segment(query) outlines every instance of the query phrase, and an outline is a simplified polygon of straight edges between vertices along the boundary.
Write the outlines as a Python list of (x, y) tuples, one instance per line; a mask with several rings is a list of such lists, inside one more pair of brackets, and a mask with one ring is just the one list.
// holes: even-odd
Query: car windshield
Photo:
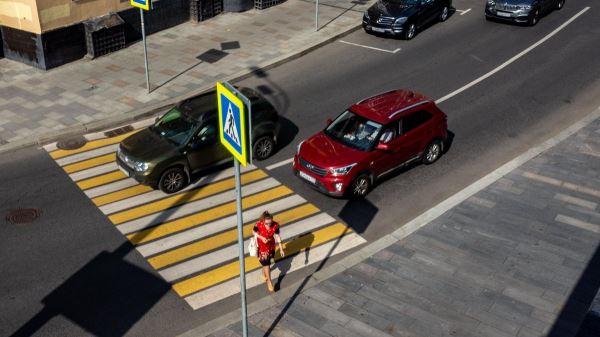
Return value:
[(325, 134), (338, 141), (353, 148), (363, 151), (369, 151), (373, 146), (382, 127), (382, 125), (367, 119), (348, 110), (343, 113), (324, 130)]
[(384, 0), (384, 2), (391, 3), (397, 5), (414, 5), (418, 4), (420, 0)]
[(187, 116), (182, 113), (177, 107), (174, 107), (157, 121), (152, 128), (153, 131), (168, 140), (177, 145), (183, 145), (192, 134), (196, 128), (196, 123)]

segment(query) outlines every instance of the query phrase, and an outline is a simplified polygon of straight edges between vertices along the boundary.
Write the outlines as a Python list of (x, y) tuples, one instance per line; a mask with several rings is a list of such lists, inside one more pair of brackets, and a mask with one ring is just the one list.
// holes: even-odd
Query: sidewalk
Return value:
[[(600, 114), (599, 108), (586, 121), (568, 129), (553, 139), (531, 150), (465, 189), (456, 201), (446, 201), (398, 230), (334, 265), (316, 273), (313, 277), (249, 306), (249, 336), (413, 336), (426, 337), (449, 336), (472, 337), (539, 336), (566, 337), (575, 336), (600, 286)], [(238, 311), (218, 321), (207, 323), (183, 336), (221, 336), (241, 336)], [(598, 336), (598, 331), (577, 336)]]
[(52, 141), (63, 137), (106, 128), (131, 121), (139, 116), (146, 115), (181, 99), (214, 86), (216, 81), (234, 80), (255, 70), (271, 66), (300, 55), (360, 26), (362, 14), (371, 1), (333, 0), (320, 1), (319, 14), (319, 31), (315, 33), (315, 4), (311, 1), (293, 0), (262, 11), (254, 10), (242, 13), (226, 13), (199, 24), (185, 23), (149, 36), (147, 42), (152, 92), (147, 95), (142, 44), (138, 43), (112, 54), (93, 60), (83, 59), (46, 72), (6, 59), (0, 59), (0, 152), (20, 147)]

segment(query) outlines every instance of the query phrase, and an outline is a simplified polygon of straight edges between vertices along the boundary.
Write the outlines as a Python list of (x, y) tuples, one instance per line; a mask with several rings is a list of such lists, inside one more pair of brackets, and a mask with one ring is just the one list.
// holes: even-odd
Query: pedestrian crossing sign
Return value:
[(241, 99), (237, 97), (235, 93), (220, 82), (217, 82), (217, 90), (220, 138), (221, 142), (243, 166), (247, 165), (246, 131), (245, 114), (245, 109), (244, 104)]
[(137, 7), (148, 11), (150, 8), (150, 1), (152, 0), (130, 0), (130, 4), (134, 7)]

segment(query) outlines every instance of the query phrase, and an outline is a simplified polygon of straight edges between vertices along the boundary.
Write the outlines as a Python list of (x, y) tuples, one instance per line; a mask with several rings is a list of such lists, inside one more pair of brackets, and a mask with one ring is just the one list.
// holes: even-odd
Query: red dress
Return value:
[(269, 260), (274, 257), (276, 247), (275, 242), (274, 235), (277, 234), (279, 235), (279, 225), (277, 222), (273, 221), (269, 227), (269, 228), (266, 227), (263, 221), (258, 221), (254, 228), (254, 232), (263, 237), (268, 239), (268, 243), (264, 243), (261, 238), (257, 238), (258, 248), (258, 257), (260, 261)]

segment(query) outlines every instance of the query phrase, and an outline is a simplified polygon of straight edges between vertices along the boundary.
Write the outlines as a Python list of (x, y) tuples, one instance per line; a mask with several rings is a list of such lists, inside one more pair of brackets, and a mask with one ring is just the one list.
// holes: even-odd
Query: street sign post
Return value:
[(248, 337), (246, 302), (246, 291), (244, 249), (242, 204), (241, 200), (242, 196), (241, 190), (240, 165), (246, 166), (248, 161), (248, 149), (246, 145), (246, 133), (251, 139), (251, 131), (247, 132), (246, 123), (246, 106), (248, 109), (248, 120), (250, 124), (251, 119), (250, 102), (246, 97), (233, 87), (227, 83), (216, 82), (217, 91), (219, 126), (219, 131), (221, 143), (231, 152), (234, 158), (236, 193), (237, 223), (239, 254), (242, 322), (243, 337)]
[(148, 64), (147, 50), (146, 41), (145, 31), (144, 14), (143, 10), (150, 11), (150, 6), (151, 0), (130, 0), (130, 4), (135, 7), (138, 7), (139, 9), (141, 21), (141, 28), (143, 44), (144, 57), (145, 71), (147, 90), (148, 94), (150, 92), (149, 71)]

